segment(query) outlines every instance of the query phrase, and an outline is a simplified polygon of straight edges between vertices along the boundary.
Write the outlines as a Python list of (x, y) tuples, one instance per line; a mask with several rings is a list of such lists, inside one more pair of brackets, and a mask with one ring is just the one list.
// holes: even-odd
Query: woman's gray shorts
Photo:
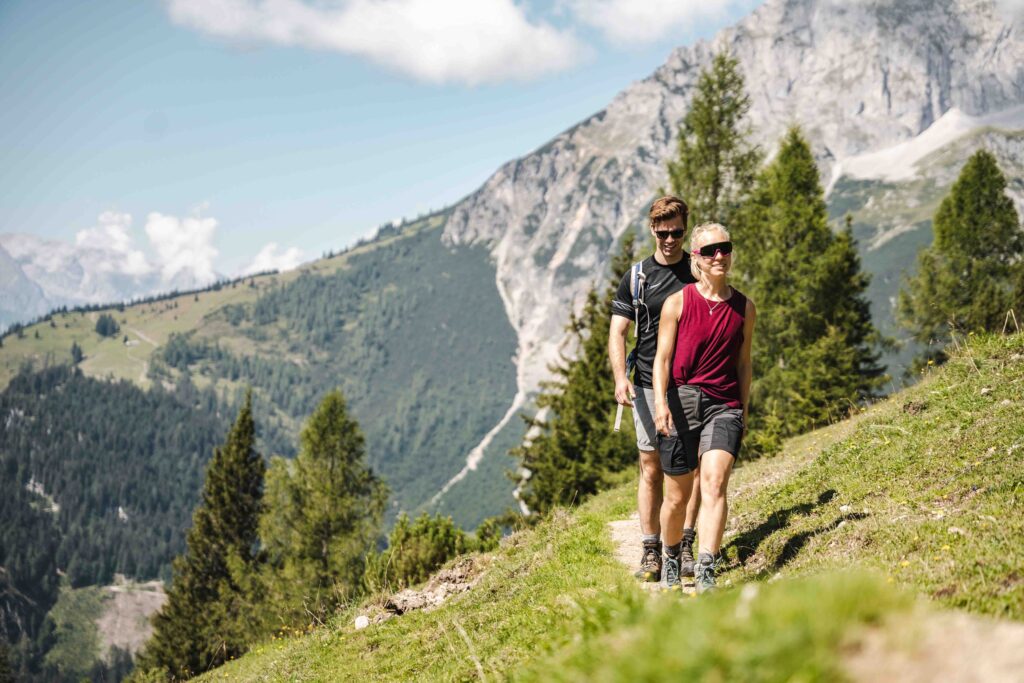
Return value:
[(743, 411), (718, 402), (704, 393), (696, 386), (684, 385), (668, 391), (668, 404), (676, 430), (673, 435), (658, 435), (658, 447), (662, 468), (665, 474), (676, 476), (691, 472), (699, 466), (700, 457), (709, 450), (722, 450), (729, 453), (735, 458), (739, 455), (743, 432)]

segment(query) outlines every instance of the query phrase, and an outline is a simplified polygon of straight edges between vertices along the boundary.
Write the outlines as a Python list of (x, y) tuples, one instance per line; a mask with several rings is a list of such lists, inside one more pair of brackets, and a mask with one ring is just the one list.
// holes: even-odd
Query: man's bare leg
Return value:
[(662, 471), (658, 451), (639, 451), (639, 463), (640, 473), (637, 497), (641, 531), (644, 536), (659, 536), (661, 531), (659, 516), (662, 505), (664, 476)]

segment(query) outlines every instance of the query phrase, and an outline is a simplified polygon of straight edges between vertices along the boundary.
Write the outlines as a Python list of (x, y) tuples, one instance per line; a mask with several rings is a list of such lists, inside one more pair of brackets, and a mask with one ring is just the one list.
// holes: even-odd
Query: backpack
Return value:
[[(636, 342), (626, 361), (627, 376), (631, 372), (635, 366), (639, 333), (639, 312), (641, 307), (647, 308), (644, 302), (644, 297), (646, 280), (646, 276), (642, 267), (642, 260), (632, 265), (630, 271), (630, 288), (632, 299), (632, 304), (634, 311), (634, 335)], [(649, 330), (650, 317), (648, 312), (647, 330)]]

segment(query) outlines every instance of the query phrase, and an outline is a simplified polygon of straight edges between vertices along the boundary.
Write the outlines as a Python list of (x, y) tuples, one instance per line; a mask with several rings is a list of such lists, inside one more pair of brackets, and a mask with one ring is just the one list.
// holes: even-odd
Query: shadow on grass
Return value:
[[(776, 532), (788, 526), (791, 518), (795, 515), (806, 515), (816, 508), (826, 504), (833, 500), (837, 494), (834, 489), (828, 489), (819, 494), (815, 502), (803, 503), (773, 512), (766, 520), (756, 527), (733, 538), (723, 550), (726, 556), (731, 555), (731, 551), (735, 549), (737, 559), (740, 564), (745, 564), (749, 558), (755, 554), (764, 540)], [(795, 549), (792, 553), (793, 557), (806, 542), (806, 538), (794, 545)], [(797, 538), (799, 534), (788, 541), (787, 546)], [(838, 525), (840, 519), (834, 524)]]
[(835, 530), (842, 523), (846, 521), (856, 521), (866, 518), (867, 514), (860, 512), (851, 512), (838, 517), (831, 523), (812, 530), (799, 533), (788, 539), (779, 555), (773, 564), (773, 569), (778, 570), (794, 559), (810, 539), (819, 534)]

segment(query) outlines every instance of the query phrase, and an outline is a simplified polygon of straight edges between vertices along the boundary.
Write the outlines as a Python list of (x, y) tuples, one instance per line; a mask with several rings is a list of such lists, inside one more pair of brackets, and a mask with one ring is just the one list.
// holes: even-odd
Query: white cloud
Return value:
[(137, 277), (149, 274), (153, 269), (144, 253), (135, 247), (133, 238), (129, 231), (132, 221), (131, 214), (106, 211), (99, 216), (97, 226), (76, 232), (76, 247), (81, 250), (88, 250), (93, 254), (92, 263), (99, 272), (118, 273)]
[(197, 285), (212, 282), (216, 277), (213, 263), (218, 254), (212, 243), (217, 224), (215, 219), (196, 216), (183, 218), (153, 212), (148, 215), (145, 230), (156, 253), (162, 279), (166, 284), (180, 275), (190, 276)]
[(225, 39), (336, 51), (366, 58), (426, 82), (476, 84), (512, 80), (526, 80), (572, 67), (585, 56), (585, 48), (570, 31), (560, 30), (547, 23), (528, 20), (522, 8), (510, 0), (340, 0), (312, 2), (301, 0), (167, 0), (168, 13), (174, 22)]
[(730, 10), (740, 7), (750, 7), (760, 3), (749, 0), (565, 0), (578, 20), (599, 30), (610, 42), (621, 45), (649, 43), (667, 38), (686, 29), (690, 25), (710, 19), (722, 19)]
[(996, 0), (996, 6), (1006, 18), (1013, 20), (1020, 19), (1024, 19), (1024, 0)]
[(293, 247), (278, 253), (279, 245), (275, 242), (270, 242), (261, 249), (250, 264), (242, 272), (246, 275), (275, 269), (282, 272), (293, 269), (302, 263), (304, 255), (301, 249)]

